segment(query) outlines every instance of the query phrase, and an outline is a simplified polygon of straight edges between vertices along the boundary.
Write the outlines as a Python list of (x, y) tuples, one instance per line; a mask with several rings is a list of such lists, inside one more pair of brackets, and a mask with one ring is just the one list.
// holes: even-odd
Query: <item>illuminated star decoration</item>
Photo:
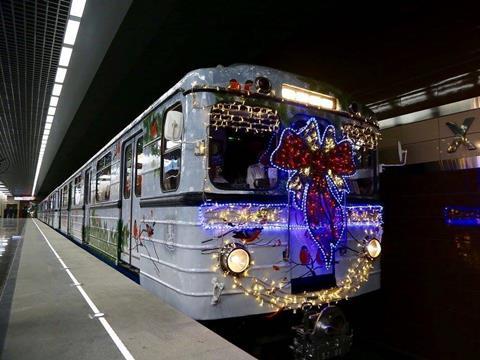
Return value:
[(455, 123), (449, 122), (445, 123), (450, 129), (454, 133), (455, 137), (451, 144), (447, 148), (448, 153), (453, 153), (457, 151), (458, 147), (462, 144), (469, 150), (475, 150), (476, 147), (466, 136), (467, 133), (474, 120), (473, 116), (468, 118), (464, 119), (462, 126)]
[(281, 135), (279, 144), (271, 156), (271, 163), (279, 169), (289, 173), (287, 188), (293, 195), (293, 205), (302, 211), (309, 235), (315, 244), (319, 247), (326, 267), (329, 268), (333, 257), (333, 253), (345, 230), (347, 218), (344, 203), (348, 188), (344, 178), (353, 175), (356, 171), (351, 140), (345, 139), (337, 142), (335, 136), (335, 129), (331, 124), (326, 127), (321, 138), (318, 124), (315, 118), (311, 118), (303, 128), (297, 131), (290, 128), (285, 129)]

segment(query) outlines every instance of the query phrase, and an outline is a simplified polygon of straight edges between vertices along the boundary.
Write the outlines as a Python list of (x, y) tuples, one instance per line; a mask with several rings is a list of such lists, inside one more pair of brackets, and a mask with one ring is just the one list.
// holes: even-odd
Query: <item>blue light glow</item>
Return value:
[(480, 226), (480, 208), (466, 207), (445, 207), (444, 211), (444, 215), (445, 223), (449, 225), (462, 226)]

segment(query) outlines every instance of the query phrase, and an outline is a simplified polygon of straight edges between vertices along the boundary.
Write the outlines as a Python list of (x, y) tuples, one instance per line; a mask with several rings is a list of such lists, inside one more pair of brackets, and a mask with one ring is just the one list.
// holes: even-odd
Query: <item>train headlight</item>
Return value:
[(298, 102), (322, 108), (330, 110), (335, 110), (337, 106), (337, 99), (334, 97), (305, 89), (295, 86), (287, 84), (282, 84), (282, 97), (287, 100)]
[(368, 243), (366, 247), (366, 251), (369, 256), (373, 259), (377, 258), (380, 255), (381, 251), (381, 245), (379, 241), (377, 239), (373, 238)]
[(233, 274), (238, 275), (242, 273), (247, 270), (250, 265), (251, 259), (250, 253), (248, 251), (243, 245), (235, 243), (236, 244), (230, 244), (224, 247), (221, 252), (220, 259), (220, 263), (223, 270)]

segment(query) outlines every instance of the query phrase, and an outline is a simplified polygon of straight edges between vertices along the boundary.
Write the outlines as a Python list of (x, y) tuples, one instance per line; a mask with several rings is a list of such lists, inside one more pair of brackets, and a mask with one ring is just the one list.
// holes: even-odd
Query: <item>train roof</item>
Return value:
[(57, 189), (62, 187), (71, 180), (109, 147), (140, 122), (146, 115), (171, 96), (179, 91), (184, 92), (192, 89), (213, 88), (225, 88), (231, 79), (235, 79), (240, 83), (244, 83), (248, 80), (255, 80), (255, 78), (260, 76), (268, 78), (272, 84), (272, 96), (279, 96), (281, 93), (281, 86), (285, 83), (338, 98), (342, 110), (346, 111), (351, 101), (350, 97), (334, 87), (323, 82), (299, 75), (268, 67), (248, 64), (234, 64), (226, 67), (219, 65), (215, 67), (195, 69), (189, 72), (171, 88), (161, 96), (111, 140), (69, 177), (44, 198), (46, 199), (51, 196)]

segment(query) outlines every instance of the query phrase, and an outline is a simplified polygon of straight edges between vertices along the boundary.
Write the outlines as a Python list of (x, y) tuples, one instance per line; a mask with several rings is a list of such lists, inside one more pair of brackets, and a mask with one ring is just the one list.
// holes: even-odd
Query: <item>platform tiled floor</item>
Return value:
[[(0, 301), (0, 359), (120, 359), (124, 357), (98, 319), (89, 317), (93, 312), (47, 244), (34, 222), (38, 225), (60, 257), (71, 271), (129, 351), (135, 359), (250, 359), (249, 355), (198, 323), (172, 308), (114, 269), (105, 264), (38, 220), (16, 220), (9, 230), (1, 223), (0, 237), (22, 232), (24, 239), (8, 245), (8, 266), (0, 267), (0, 284), (2, 291)], [(6, 281), (1, 281), (8, 274)]]

